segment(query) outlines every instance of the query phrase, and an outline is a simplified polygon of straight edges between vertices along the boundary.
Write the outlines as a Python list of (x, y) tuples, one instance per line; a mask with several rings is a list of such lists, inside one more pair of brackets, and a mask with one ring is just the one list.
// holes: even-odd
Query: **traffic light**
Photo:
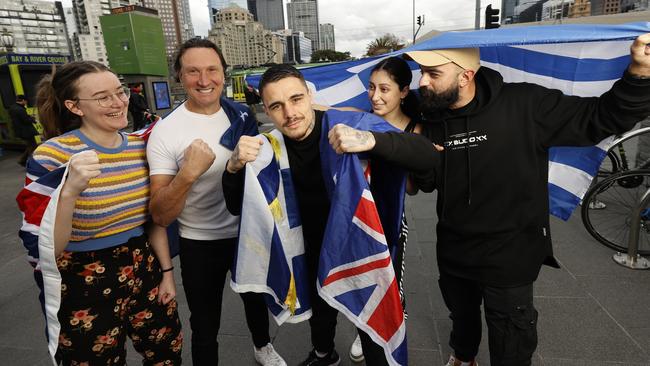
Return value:
[(417, 22), (416, 20), (417, 25), (422, 25), (422, 21), (421, 16), (417, 16)]
[(492, 9), (492, 5), (491, 4), (486, 7), (485, 12), (485, 29), (491, 29), (498, 28), (500, 27), (499, 18), (499, 14), (500, 10), (498, 9)]

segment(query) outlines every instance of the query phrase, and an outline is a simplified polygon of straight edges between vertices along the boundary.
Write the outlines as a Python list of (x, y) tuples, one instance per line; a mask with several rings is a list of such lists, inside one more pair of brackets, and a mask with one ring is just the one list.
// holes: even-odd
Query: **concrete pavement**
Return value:
[[(650, 366), (650, 271), (631, 271), (614, 264), (611, 251), (595, 242), (582, 227), (579, 215), (575, 215), (567, 223), (552, 218), (551, 224), (556, 254), (563, 268), (559, 270), (544, 268), (535, 287), (535, 301), (540, 313), (539, 328), (539, 344), (533, 364), (570, 366), (609, 365)], [(21, 366), (48, 365), (44, 333), (44, 323), (37, 299), (37, 290), (17, 235), (20, 218), (14, 199), (22, 184), (25, 170), (15, 163), (18, 154), (5, 151), (0, 161), (0, 325), (0, 364)], [(438, 289), (435, 253), (435, 194), (422, 194), (408, 199), (407, 212), (410, 228), (405, 279), (407, 297), (409, 356), (411, 365), (444, 365), (449, 354), (448, 337), (451, 323)], [(240, 298), (226, 286), (220, 338), (220, 356), (223, 365), (255, 365), (250, 338), (245, 322)], [(305, 357), (310, 348), (309, 331), (307, 323), (271, 327), (274, 347), (284, 356), (289, 365), (296, 365)], [(356, 365), (347, 358), (348, 348), (355, 336), (354, 327), (340, 315), (336, 343), (344, 365)], [(188, 311), (180, 279), (176, 270), (180, 314), (187, 337), (183, 353), (185, 365), (191, 365), (189, 341)], [(485, 335), (478, 358), (481, 365), (489, 365)], [(129, 348), (129, 365), (140, 364), (138, 354)]]

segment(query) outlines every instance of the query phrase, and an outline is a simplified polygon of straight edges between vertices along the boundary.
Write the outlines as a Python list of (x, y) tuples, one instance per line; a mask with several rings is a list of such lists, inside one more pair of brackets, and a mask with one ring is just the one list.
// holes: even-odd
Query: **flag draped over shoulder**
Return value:
[[(399, 51), (376, 57), (302, 69), (305, 78), (315, 93), (314, 98), (316, 103), (334, 106), (353, 106), (366, 110), (371, 110), (366, 89), (372, 68), (383, 59), (409, 51), (435, 49), (479, 47), (481, 55), (481, 64), (499, 71), (507, 82), (529, 82), (560, 90), (568, 95), (587, 96), (599, 96), (610, 88), (622, 75), (629, 62), (629, 48), (633, 39), (644, 33), (650, 32), (650, 22), (641, 22), (618, 25), (592, 25), (586, 24), (510, 27), (486, 30), (461, 32), (448, 32)], [(549, 201), (551, 214), (566, 220), (581, 200), (604, 157), (611, 140), (607, 140), (594, 147), (576, 148), (572, 147), (552, 148), (549, 155)], [(410, 62), (414, 77), (410, 89), (417, 89), (420, 73), (418, 66)], [(246, 79), (249, 84), (257, 86), (260, 76), (251, 76)]]
[[(51, 171), (41, 165), (33, 159), (28, 159), (25, 185), (16, 198), (17, 203), (23, 217), (22, 225), (19, 231), (19, 235), (27, 251), (28, 260), (36, 270), (41, 272), (43, 278), (44, 306), (47, 325), (48, 343), (49, 354), (55, 364), (54, 356), (58, 347), (60, 327), (57, 315), (61, 300), (61, 276), (56, 263), (54, 244), (54, 226), (59, 196), (67, 175), (68, 167), (67, 163), (58, 168)], [(154, 125), (153, 123), (148, 128), (132, 133), (141, 137), (146, 141)]]
[(304, 241), (297, 199), (294, 191), (288, 159), (283, 136), (279, 131), (275, 130), (261, 137), (264, 142), (255, 161), (246, 164), (245, 182), (240, 225), (239, 244), (230, 286), (237, 292), (253, 292), (264, 293), (267, 304), (276, 321), (279, 325), (285, 322), (295, 323), (308, 319), (311, 315), (309, 296), (309, 286), (307, 274)]
[[(375, 342), (383, 347), (389, 365), (407, 365), (406, 325), (397, 282), (388, 247), (397, 243), (404, 201), (405, 175), (398, 169), (383, 166), (380, 161), (361, 161), (362, 156), (351, 154), (337, 155), (329, 145), (327, 134), (322, 132), (320, 146), (323, 176), (330, 199), (331, 206), (322, 246), (318, 271), (318, 290), (320, 295), (328, 304), (342, 313), (360, 329), (367, 333)], [(329, 131), (334, 124), (342, 122), (354, 128), (379, 132), (392, 131), (392, 127), (374, 115), (332, 111), (328, 111), (323, 118), (323, 131)], [(381, 170), (392, 171), (392, 174), (381, 174)]]
[[(377, 161), (368, 162), (364, 156), (353, 154), (338, 155), (329, 145), (327, 133), (335, 123), (342, 123), (358, 129), (381, 132), (397, 130), (380, 118), (371, 114), (330, 110), (324, 116), (319, 145), (323, 177), (331, 205), (320, 254), (317, 284), (307, 282), (307, 273), (301, 222), (283, 137), (277, 129), (264, 136), (264, 143), (256, 160), (247, 164), (240, 227), (239, 245), (231, 286), (237, 292), (253, 291), (267, 294), (267, 303), (278, 324), (306, 320), (311, 314), (309, 299), (309, 287), (316, 285), (320, 295), (328, 304), (342, 313), (383, 348), (391, 365), (407, 365), (406, 332), (402, 306), (388, 246), (397, 242), (404, 202), (405, 174), (399, 169)], [(368, 180), (372, 180), (372, 190)]]

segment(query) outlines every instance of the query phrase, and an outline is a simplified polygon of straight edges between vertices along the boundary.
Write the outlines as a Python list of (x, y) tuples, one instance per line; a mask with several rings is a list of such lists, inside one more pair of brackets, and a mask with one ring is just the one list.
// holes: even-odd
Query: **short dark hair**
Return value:
[(261, 98), (263, 96), (263, 92), (266, 84), (278, 81), (285, 78), (292, 77), (298, 78), (305, 86), (308, 90), (308, 88), (303, 75), (299, 70), (292, 66), (287, 64), (281, 64), (272, 66), (264, 72), (260, 80), (258, 88), (260, 96)]
[(17, 97), (15, 98), (16, 102), (25, 101), (27, 100), (25, 96), (26, 95), (20, 94), (15, 96)]
[(188, 49), (195, 48), (209, 48), (214, 50), (217, 54), (223, 67), (224, 75), (227, 68), (227, 65), (224, 57), (221, 51), (216, 44), (209, 40), (197, 37), (188, 40), (183, 43), (180, 47), (176, 54), (174, 65), (174, 70), (176, 74), (176, 80), (180, 82), (180, 71), (182, 66), (181, 59), (184, 54)]

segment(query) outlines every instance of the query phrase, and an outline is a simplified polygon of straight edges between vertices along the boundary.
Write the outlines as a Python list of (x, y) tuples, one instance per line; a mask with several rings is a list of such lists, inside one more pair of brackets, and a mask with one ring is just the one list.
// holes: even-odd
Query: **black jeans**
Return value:
[(485, 316), (487, 324), (491, 366), (524, 366), (531, 365), (531, 358), (537, 346), (537, 322), (538, 314), (533, 305), (533, 284), (531, 283), (522, 286), (506, 288), (487, 286), (476, 281), (464, 279), (447, 274), (441, 273), (439, 283), (445, 304), (451, 313), (450, 317), (453, 323), (450, 339), (450, 345), (458, 359), (465, 361), (473, 360), (478, 352), (478, 348), (481, 340), (481, 313), (480, 306), (483, 301), (485, 312)]
[[(237, 246), (237, 238), (209, 241), (203, 241), (180, 238), (180, 251), (181, 273), (184, 288), (190, 312), (190, 326), (192, 331), (191, 344), (191, 349), (193, 364), (210, 366), (218, 364), (218, 346), (217, 337), (220, 325), (223, 291), (226, 275), (232, 266)], [(243, 301), (247, 324), (252, 336), (254, 345), (259, 348), (263, 347), (270, 342), (267, 307), (262, 294), (252, 293), (244, 293), (240, 295)]]

